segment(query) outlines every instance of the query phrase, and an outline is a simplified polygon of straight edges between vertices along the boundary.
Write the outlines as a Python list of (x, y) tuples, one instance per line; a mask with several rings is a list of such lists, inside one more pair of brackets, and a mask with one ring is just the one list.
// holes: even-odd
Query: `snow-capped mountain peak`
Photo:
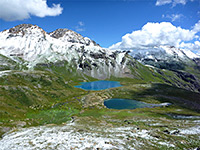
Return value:
[(84, 37), (81, 35), (80, 34), (68, 29), (58, 29), (48, 34), (51, 36), (51, 37), (62, 40), (64, 42), (65, 42), (78, 43), (83, 44), (88, 46), (91, 45), (95, 46), (99, 46), (97, 43), (92, 40), (86, 37)]
[(32, 35), (38, 36), (42, 36), (40, 35), (45, 36), (47, 34), (43, 29), (36, 25), (28, 24), (20, 24), (22, 25), (18, 25), (8, 30), (7, 31), (9, 35), (8, 39), (9, 37), (18, 36), (22, 36), (20, 37)]
[(120, 76), (125, 70), (127, 61), (126, 58), (126, 52), (120, 52), (103, 48), (101, 47), (92, 40), (77, 33), (71, 30), (65, 29), (58, 29), (48, 34), (42, 29), (35, 25), (23, 24), (2, 32), (0, 32), (0, 54), (1, 54), (15, 60), (16, 57), (21, 57), (27, 63), (29, 68), (33, 68), (38, 64), (51, 62), (55, 63), (59, 61), (67, 61), (69, 65), (73, 65), (78, 70), (80, 70), (91, 76), (98, 78), (105, 78), (111, 75), (116, 75)]
[(183, 58), (187, 57), (191, 59), (196, 58), (199, 56), (189, 50), (177, 48), (173, 46), (160, 46), (160, 48), (168, 54), (173, 56), (173, 55), (178, 57)]
[(141, 62), (146, 65), (150, 65), (161, 68), (172, 69), (182, 69), (182, 67), (177, 67), (177, 63), (178, 65), (179, 66), (184, 64), (182, 63), (186, 63), (194, 61), (194, 59), (199, 58), (199, 56), (192, 52), (192, 51), (184, 49), (180, 49), (173, 46), (166, 46), (160, 45), (162, 46), (155, 46), (150, 48), (144, 49), (135, 49), (131, 51), (131, 55), (137, 60)]
[(147, 58), (150, 59), (158, 60), (162, 60), (173, 59), (179, 61), (177, 60), (188, 61), (186, 60), (191, 59), (198, 58), (199, 56), (189, 50), (184, 49), (180, 49), (173, 46), (155, 46), (157, 47), (153, 47), (145, 49), (138, 49), (131, 50), (131, 55), (137, 59), (139, 60), (143, 60)]

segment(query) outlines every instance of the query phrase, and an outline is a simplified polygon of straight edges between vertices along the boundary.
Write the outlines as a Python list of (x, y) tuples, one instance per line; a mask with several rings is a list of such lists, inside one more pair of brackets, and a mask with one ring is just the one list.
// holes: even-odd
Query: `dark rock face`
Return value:
[(105, 59), (106, 57), (106, 55), (102, 53), (90, 53), (90, 56), (95, 59)]
[(97, 67), (99, 66), (95, 63), (93, 63), (91, 64), (95, 67)]
[(29, 24), (20, 24), (22, 25), (18, 25), (10, 29), (9, 28), (9, 33), (16, 34), (20, 32), (24, 32), (24, 30), (33, 26), (35, 25)]
[(79, 68), (82, 68), (83, 70), (87, 69), (85, 70), (92, 70), (92, 65), (96, 67), (97, 67), (97, 64), (93, 63), (94, 64), (91, 64), (91, 60), (87, 59), (83, 60), (83, 58), (81, 58), (78, 60)]
[(113, 66), (111, 67), (115, 67), (115, 63), (111, 62), (109, 63)]
[(125, 63), (126, 59), (127, 58), (123, 57), (121, 62), (121, 66), (122, 65)]
[(174, 70), (175, 73), (176, 71), (177, 76), (182, 79), (182, 80), (191, 84), (191, 88), (192, 90), (197, 89), (200, 93), (200, 80), (194, 75), (187, 72), (179, 71)]
[(85, 44), (87, 46), (91, 45), (91, 43), (95, 46), (99, 46), (99, 44), (98, 44), (94, 41), (87, 38), (85, 38), (81, 35), (80, 34), (68, 29), (58, 29), (54, 31), (49, 33), (50, 36), (54, 38), (58, 39), (64, 36), (67, 36), (67, 39), (66, 39), (68, 42), (75, 43)]
[[(8, 37), (6, 38), (8, 39), (10, 38), (19, 36), (22, 37), (26, 35), (32, 34), (34, 31), (32, 29), (38, 28), (36, 29), (40, 30), (41, 34), (42, 35), (43, 35), (44, 40), (46, 37), (46, 32), (41, 28), (36, 25), (28, 24), (21, 24), (19, 25), (18, 25), (14, 27), (9, 29), (8, 32), (9, 33), (10, 33)], [(30, 30), (28, 30), (29, 28)]]
[(186, 72), (176, 71), (174, 71), (178, 73), (176, 74), (182, 79), (187, 82), (190, 82), (194, 80), (197, 80), (195, 76), (191, 74)]
[[(9, 127), (0, 127), (0, 132), (4, 133), (8, 132), (13, 128)], [(3, 136), (0, 137), (1, 139)]]
[(110, 55), (109, 56), (115, 59), (116, 59), (117, 55), (117, 53), (115, 52)]
[(132, 61), (128, 61), (127, 65), (132, 66), (130, 67), (135, 67), (136, 66), (134, 62)]
[(54, 63), (51, 62), (47, 63), (40, 63), (36, 64), (36, 68), (39, 67), (48, 67), (46, 68), (50, 67), (54, 67), (52, 66), (57, 67), (63, 67), (64, 65), (67, 61), (58, 61)]
[(199, 71), (200, 71), (200, 58), (196, 58), (192, 60), (195, 62), (196, 65), (195, 68), (196, 69)]
[(57, 38), (59, 38), (64, 36), (66, 32), (71, 31), (67, 29), (58, 29), (54, 31), (50, 33), (49, 33), (51, 37), (59, 39)]
[(35, 65), (37, 66), (35, 67), (41, 67), (39, 66), (44, 67), (50, 67), (50, 65), (46, 63), (39, 63)]
[(156, 63), (155, 60), (149, 59), (144, 59), (143, 62), (145, 64), (153, 66), (161, 69), (176, 70), (184, 70), (185, 68), (185, 64), (181, 61), (174, 61), (160, 60), (156, 60)]
[(163, 70), (156, 68), (155, 67), (157, 74), (158, 72), (161, 76), (162, 74), (162, 80), (169, 84), (177, 87), (186, 89), (191, 91), (200, 92), (200, 79), (198, 77), (191, 73), (185, 71), (177, 70), (170, 70), (173, 71), (175, 76), (173, 76), (169, 75), (169, 76), (164, 73)]
[(40, 29), (43, 33), (44, 35), (46, 32), (44, 30), (36, 25), (28, 24), (22, 24), (18, 25), (10, 29), (9, 28), (10, 37), (15, 36), (13, 35), (17, 34), (21, 32), (24, 36), (25, 35), (28, 28), (36, 28)]
[(89, 62), (83, 62), (85, 63), (81, 63), (80, 62), (79, 67), (83, 69), (92, 70), (92, 68)]
[(88, 46), (91, 44), (89, 43), (93, 43), (95, 47), (96, 46), (101, 46), (95, 42), (96, 41), (91, 40), (89, 41), (87, 41), (89, 42), (85, 44)]
[(166, 129), (167, 130), (162, 131), (165, 132), (163, 133), (170, 134), (170, 131)]
[(199, 67), (200, 65), (200, 58), (196, 58), (193, 60)]

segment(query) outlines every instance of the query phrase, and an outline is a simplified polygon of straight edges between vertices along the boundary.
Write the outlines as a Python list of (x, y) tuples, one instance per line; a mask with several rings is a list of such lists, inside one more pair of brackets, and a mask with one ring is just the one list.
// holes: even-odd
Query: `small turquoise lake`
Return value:
[(80, 88), (86, 90), (97, 90), (95, 91), (99, 90), (103, 90), (111, 88), (123, 86), (118, 82), (116, 81), (112, 81), (100, 80), (101, 81), (87, 82), (83, 82), (79, 83), (82, 85), (78, 85), (74, 87)]
[(105, 100), (104, 103), (105, 106), (110, 109), (134, 109), (139, 108), (152, 107), (152, 104), (149, 104), (142, 102), (134, 100), (124, 99), (107, 99), (109, 100)]

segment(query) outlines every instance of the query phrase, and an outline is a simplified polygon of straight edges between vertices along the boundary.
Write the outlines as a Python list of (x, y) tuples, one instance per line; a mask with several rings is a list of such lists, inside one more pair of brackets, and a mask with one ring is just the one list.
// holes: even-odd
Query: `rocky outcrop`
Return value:
[(196, 69), (199, 71), (200, 71), (200, 58), (196, 58), (192, 60), (195, 62), (196, 65), (195, 68)]
[(23, 36), (26, 34), (30, 34), (31, 30), (34, 31), (32, 30), (37, 29), (41, 30), (41, 31), (43, 34), (44, 35), (47, 33), (41, 28), (36, 25), (28, 24), (21, 24), (19, 25), (18, 25), (8, 30), (9, 32), (8, 31), (9, 35), (8, 39), (9, 38), (14, 37), (21, 34)]
[(199, 93), (200, 91), (200, 81), (196, 76), (192, 74), (187, 72), (174, 70), (175, 73), (176, 71), (177, 76), (183, 80), (184, 81), (188, 83), (189, 83), (190, 86), (189, 87), (190, 89), (189, 90), (195, 91), (197, 89)]
[(86, 37), (84, 37), (81, 35), (80, 34), (68, 29), (58, 29), (54, 31), (49, 33), (50, 36), (54, 38), (63, 40), (64, 41), (74, 43), (78, 43), (83, 44), (87, 46), (91, 45), (95, 46), (99, 46), (96, 42)]

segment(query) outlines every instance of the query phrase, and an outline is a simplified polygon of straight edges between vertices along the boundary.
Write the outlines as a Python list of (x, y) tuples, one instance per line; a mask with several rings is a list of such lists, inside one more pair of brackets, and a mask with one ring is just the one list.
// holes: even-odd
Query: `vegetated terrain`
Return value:
[[(118, 81), (124, 86), (98, 91), (87, 91), (73, 87), (81, 82), (97, 80), (74, 70), (65, 64), (59, 67), (54, 65), (44, 66), (37, 65), (33, 71), (27, 70), (21, 71), (17, 68), (12, 70), (2, 69), (0, 76), (0, 132), (3, 138), (0, 142), (0, 146), (4, 149), (24, 148), (47, 149), (89, 149), (93, 148), (128, 149), (192, 149), (197, 148), (200, 144), (199, 140), (200, 130), (200, 93), (192, 91), (192, 85), (181, 78), (173, 72), (154, 68), (148, 68), (137, 62), (131, 65), (133, 78), (123, 78), (111, 77), (106, 80)], [(131, 110), (120, 110), (108, 109), (103, 105), (104, 99), (117, 98), (132, 99), (155, 104), (168, 102), (173, 104), (166, 107), (142, 108)]]
[[(199, 58), (193, 53), (168, 46), (160, 47), (158, 53), (144, 54), (138, 62), (125, 51), (110, 50), (101, 47), (92, 40), (82, 36), (73, 31), (65, 29), (59, 29), (51, 33), (46, 32), (38, 26), (29, 24), (22, 24), (7, 30), (0, 32), (1, 41), (0, 48), (0, 131), (1, 138), (0, 143), (0, 149), (8, 150), (9, 149), (140, 149), (197, 149), (200, 144), (199, 140), (200, 130), (200, 81)], [(140, 108), (132, 110), (119, 110), (109, 109), (104, 106), (104, 99), (116, 98), (131, 99), (153, 104), (172, 103), (168, 106), (147, 108)], [(99, 79), (103, 79), (115, 81), (119, 81), (123, 86), (99, 91), (87, 91), (73, 87), (81, 82), (94, 81)]]

